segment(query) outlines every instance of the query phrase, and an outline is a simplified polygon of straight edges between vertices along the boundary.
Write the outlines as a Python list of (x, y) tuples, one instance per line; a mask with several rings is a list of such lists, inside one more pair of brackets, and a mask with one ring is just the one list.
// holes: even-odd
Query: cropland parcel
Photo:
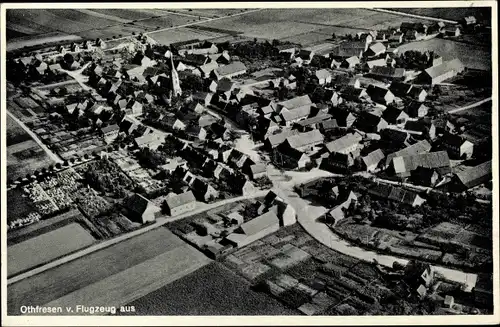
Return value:
[[(231, 30), (252, 38), (278, 39), (301, 43), (306, 46), (323, 42), (331, 37), (332, 33), (339, 35), (350, 34), (371, 29), (381, 29), (391, 26), (397, 26), (404, 21), (417, 21), (415, 19), (398, 15), (355, 8), (317, 8), (313, 9), (266, 9), (245, 13), (240, 10), (211, 9), (207, 10), (150, 10), (126, 9), (28, 10), (9, 10), (7, 17), (9, 31), (27, 34), (20, 43), (14, 39), (15, 45), (9, 44), (9, 50), (33, 44), (44, 34), (57, 32), (75, 34), (71, 37), (94, 38), (100, 37), (104, 39), (130, 35), (135, 32), (153, 31), (158, 28), (165, 28), (197, 23), (195, 26)], [(159, 42), (166, 44), (194, 39), (208, 39), (217, 38), (231, 33), (220, 33), (182, 28), (151, 33), (151, 37)], [(227, 16), (241, 13), (242, 15), (231, 17)], [(223, 18), (211, 21), (207, 20), (215, 18)], [(38, 43), (46, 43), (47, 40)]]
[(391, 26), (397, 26), (404, 21), (417, 21), (411, 18), (363, 9), (345, 8), (341, 9), (325, 8), (316, 8), (314, 9), (303, 9), (299, 11), (295, 9), (267, 9), (225, 19), (216, 20), (200, 24), (202, 26), (217, 28), (229, 28), (238, 32), (242, 32), (244, 36), (250, 37), (285, 40), (309, 45), (316, 42), (320, 43), (325, 40), (331, 38), (333, 32), (338, 35), (349, 34), (372, 29), (382, 29)]
[(31, 173), (38, 169), (46, 167), (53, 163), (53, 162), (39, 145), (13, 120), (7, 116), (7, 174), (10, 179), (14, 180), (20, 177), (24, 177), (27, 173)]
[(460, 59), (467, 68), (486, 70), (491, 70), (491, 48), (483, 47), (483, 46), (461, 43), (445, 39), (435, 38), (429, 40), (414, 42), (403, 45), (399, 47), (399, 52), (402, 53), (409, 50), (415, 50), (420, 51), (424, 49), (435, 52), (443, 57), (443, 60), (450, 60), (456, 58)]
[(10, 285), (8, 289), (8, 313), (14, 315), (20, 315), (20, 306), (28, 303), (32, 305), (42, 305), (47, 304), (73, 307), (79, 304), (90, 306), (95, 305), (114, 305), (118, 306), (132, 301), (173, 281), (211, 261), (203, 255), (185, 243), (166, 229), (161, 227), (138, 236), (46, 271)]
[(10, 276), (48, 262), (52, 260), (92, 244), (94, 240), (90, 233), (77, 223), (70, 224), (55, 230), (29, 239), (23, 242), (10, 246), (7, 251), (8, 260), (7, 271), (8, 275)]
[(253, 292), (249, 288), (250, 284), (246, 280), (232, 272), (219, 263), (215, 262), (181, 279), (128, 304), (135, 306), (136, 312), (131, 314), (141, 315), (147, 312), (148, 315), (298, 315), (297, 311), (288, 309), (272, 298), (262, 293)]

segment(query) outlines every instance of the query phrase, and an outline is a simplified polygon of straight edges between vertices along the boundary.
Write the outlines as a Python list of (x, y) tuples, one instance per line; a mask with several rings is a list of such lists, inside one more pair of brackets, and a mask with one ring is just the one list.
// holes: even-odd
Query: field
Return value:
[(435, 38), (430, 40), (408, 43), (403, 45), (398, 48), (400, 53), (410, 50), (418, 50), (425, 49), (430, 51), (434, 51), (438, 54), (443, 57), (444, 60), (450, 60), (456, 58), (460, 59), (464, 65), (468, 68), (484, 70), (491, 70), (491, 50), (485, 47), (461, 43), (450, 40)]
[[(66, 296), (81, 289), (83, 293), (74, 293), (75, 297), (85, 293), (91, 285), (117, 274), (126, 271), (134, 277), (128, 277), (122, 274), (119, 280), (113, 279), (113, 283), (108, 282), (106, 287), (117, 287), (125, 292), (129, 292), (133, 286), (146, 287), (136, 274), (141, 272), (145, 274), (154, 273), (159, 278), (148, 276), (143, 280), (167, 280), (168, 276), (162, 275), (166, 271), (172, 275), (180, 272), (164, 269), (169, 257), (168, 253), (172, 251), (181, 251), (193, 266), (195, 266), (207, 259), (200, 253), (193, 249), (165, 228), (158, 228), (90, 254), (56, 267), (8, 286), (8, 310), (10, 314), (19, 314), (19, 307), (27, 302), (36, 305), (42, 305)], [(185, 261), (179, 260), (182, 256), (176, 255), (172, 267), (190, 268)], [(143, 267), (142, 263), (153, 265), (159, 268), (154, 269)], [(101, 289), (99, 294), (105, 294), (112, 289), (108, 289), (105, 293)], [(128, 302), (134, 300), (127, 297)], [(126, 279), (127, 283), (119, 282)], [(123, 287), (130, 283), (126, 289)], [(174, 259), (170, 258), (170, 263)], [(180, 261), (180, 266), (176, 265)], [(95, 296), (95, 292), (90, 295)]]
[[(211, 261), (200, 253), (186, 245), (180, 246), (139, 264), (87, 286), (51, 302), (45, 305), (50, 307), (57, 306), (63, 306), (76, 307), (77, 305), (96, 306), (107, 306), (112, 305), (117, 306), (124, 305), (182, 277), (198, 269)], [(142, 309), (142, 315), (150, 312)]]
[(55, 43), (63, 41), (77, 41), (82, 39), (90, 39), (101, 38), (106, 39), (114, 37), (127, 36), (152, 29), (183, 25), (203, 18), (193, 15), (174, 13), (163, 10), (140, 9), (20, 9), (9, 9), (6, 14), (9, 36), (8, 51), (46, 43)]
[(390, 10), (417, 15), (427, 16), (431, 17), (457, 21), (461, 19), (466, 16), (473, 15), (479, 20), (485, 19), (486, 20), (491, 21), (491, 8), (483, 7), (465, 7), (461, 8), (394, 8)]
[(30, 201), (26, 201), (23, 197), (23, 191), (19, 188), (15, 188), (7, 191), (7, 197), (8, 201), (7, 206), (7, 222), (13, 221), (20, 218), (24, 218), (30, 213), (36, 209), (31, 205)]
[(184, 41), (195, 39), (203, 40), (216, 38), (221, 37), (227, 35), (222, 33), (218, 33), (193, 29), (191, 28), (184, 27), (175, 29), (156, 32), (149, 34), (149, 36), (159, 43), (163, 44), (167, 44)]
[(14, 180), (20, 177), (25, 177), (27, 173), (31, 173), (38, 169), (46, 167), (53, 163), (53, 162), (44, 151), (14, 120), (7, 116), (7, 175), (10, 179)]
[[(76, 221), (82, 216), (79, 210), (74, 209), (51, 218), (45, 219), (35, 223), (19, 229), (11, 231), (7, 234), (8, 246), (19, 243), (28, 239), (56, 229)], [(27, 201), (20, 203), (18, 199), (19, 197), (17, 193), (22, 191), (18, 189), (13, 189), (8, 192), (8, 197), (9, 201), (8, 208), (8, 220), (14, 220), (9, 210), (14, 211), (14, 207), (15, 205), (20, 207), (24, 203), (27, 207), (30, 203)]]
[(331, 37), (332, 33), (339, 35), (349, 34), (372, 29), (379, 29), (391, 26), (397, 26), (403, 21), (413, 21), (413, 19), (396, 15), (355, 8), (335, 9), (318, 9), (313, 9), (267, 9), (221, 20), (215, 20), (200, 25), (218, 28), (228, 28), (245, 34), (243, 36), (272, 39), (278, 39), (301, 43), (305, 45), (323, 41)]
[(92, 244), (95, 240), (83, 227), (76, 223), (75, 222), (55, 230), (29, 239), (23, 242), (10, 246), (7, 251), (8, 260), (7, 271), (9, 276), (13, 275), (51, 261), (57, 258), (85, 247)]
[(262, 293), (258, 293), (250, 290), (248, 282), (218, 263), (215, 262), (188, 275), (129, 304), (135, 306), (137, 315), (147, 314), (152, 315), (295, 315), (299, 312), (288, 309), (272, 298)]

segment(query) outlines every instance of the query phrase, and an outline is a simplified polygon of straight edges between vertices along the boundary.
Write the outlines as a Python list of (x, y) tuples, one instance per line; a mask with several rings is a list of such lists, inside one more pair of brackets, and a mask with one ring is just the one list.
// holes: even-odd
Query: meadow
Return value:
[[(131, 268), (130, 273), (136, 271), (133, 267), (154, 258), (180, 247), (195, 265), (197, 261), (193, 256), (189, 256), (189, 246), (166, 228), (158, 228), (137, 236), (53, 268), (10, 285), (7, 290), (8, 306), (8, 314), (20, 314), (19, 307), (27, 303), (42, 305), (58, 299), (107, 278)], [(125, 283), (121, 283), (118, 279), (111, 286), (121, 288), (128, 283), (132, 283), (132, 278)], [(144, 266), (139, 271), (145, 272)], [(166, 262), (162, 262), (164, 270)], [(180, 256), (175, 259), (179, 260)]]
[(84, 228), (77, 223), (72, 223), (65, 226), (29, 239), (20, 243), (8, 247), (7, 252), (7, 273), (9, 277), (16, 274), (33, 268), (42, 264), (47, 263), (57, 258), (91, 245), (96, 240)]

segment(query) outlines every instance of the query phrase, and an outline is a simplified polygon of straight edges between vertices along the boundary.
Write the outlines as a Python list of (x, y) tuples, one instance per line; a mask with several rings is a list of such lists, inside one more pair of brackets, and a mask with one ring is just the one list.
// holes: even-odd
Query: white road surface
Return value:
[(9, 116), (19, 124), (32, 138), (47, 154), (51, 159), (57, 163), (63, 163), (64, 161), (56, 154), (45, 145), (34, 132), (29, 129), (24, 123), (11, 113), (7, 110), (7, 115)]
[[(367, 262), (372, 262), (376, 259), (380, 265), (391, 267), (395, 261), (405, 265), (409, 260), (389, 255), (381, 254), (361, 248), (342, 239), (334, 233), (323, 223), (317, 219), (327, 212), (327, 209), (321, 206), (312, 206), (308, 201), (301, 198), (293, 191), (293, 186), (319, 177), (334, 176), (333, 174), (316, 169), (312, 169), (312, 173), (285, 172), (283, 175), (278, 169), (269, 168), (269, 178), (273, 181), (274, 186), (273, 190), (281, 197), (291, 204), (295, 208), (298, 218), (298, 223), (313, 237), (322, 244), (342, 253)], [(459, 270), (433, 265), (434, 269), (446, 279), (467, 285), (465, 291), (471, 291), (477, 280), (477, 274), (466, 273)]]

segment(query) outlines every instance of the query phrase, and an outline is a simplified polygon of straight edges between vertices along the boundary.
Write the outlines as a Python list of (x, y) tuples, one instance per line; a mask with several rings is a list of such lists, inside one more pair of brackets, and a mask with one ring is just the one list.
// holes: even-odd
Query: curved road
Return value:
[[(392, 267), (394, 260), (405, 265), (409, 260), (379, 253), (361, 248), (344, 240), (334, 233), (323, 223), (317, 220), (329, 210), (321, 206), (312, 206), (308, 201), (301, 198), (293, 191), (293, 186), (314, 178), (307, 178), (307, 173), (286, 172), (282, 175), (276, 168), (270, 168), (270, 172), (269, 176), (274, 185), (273, 191), (294, 207), (297, 213), (297, 221), (311, 236), (321, 243), (337, 251), (364, 261), (369, 262), (377, 260), (380, 265)], [(470, 291), (474, 287), (477, 280), (477, 274), (466, 273), (459, 270), (447, 268), (442, 266), (432, 265), (436, 271), (449, 280), (467, 284), (466, 291)], [(318, 176), (328, 176), (328, 172), (322, 172), (313, 168), (312, 173)], [(329, 175), (334, 177), (334, 174)], [(291, 180), (286, 180), (291, 177)]]
[(458, 112), (473, 108), (481, 105), (492, 100), (492, 96), (472, 104), (464, 106), (451, 110), (446, 113), (450, 114), (454, 114)]
[[(8, 279), (6, 284), (9, 285), (18, 282), (24, 279), (35, 275), (86, 255), (139, 235), (147, 232), (151, 230), (162, 226), (170, 222), (176, 221), (197, 214), (231, 203), (247, 199), (251, 199), (264, 196), (268, 193), (269, 190), (260, 190), (250, 195), (242, 196), (224, 200), (209, 204), (203, 204), (202, 207), (197, 209), (175, 217), (160, 217), (152, 224), (129, 233), (121, 235), (115, 238), (103, 241), (84, 249), (48, 263), (40, 267), (31, 270)], [(200, 206), (201, 202), (196, 205)]]

